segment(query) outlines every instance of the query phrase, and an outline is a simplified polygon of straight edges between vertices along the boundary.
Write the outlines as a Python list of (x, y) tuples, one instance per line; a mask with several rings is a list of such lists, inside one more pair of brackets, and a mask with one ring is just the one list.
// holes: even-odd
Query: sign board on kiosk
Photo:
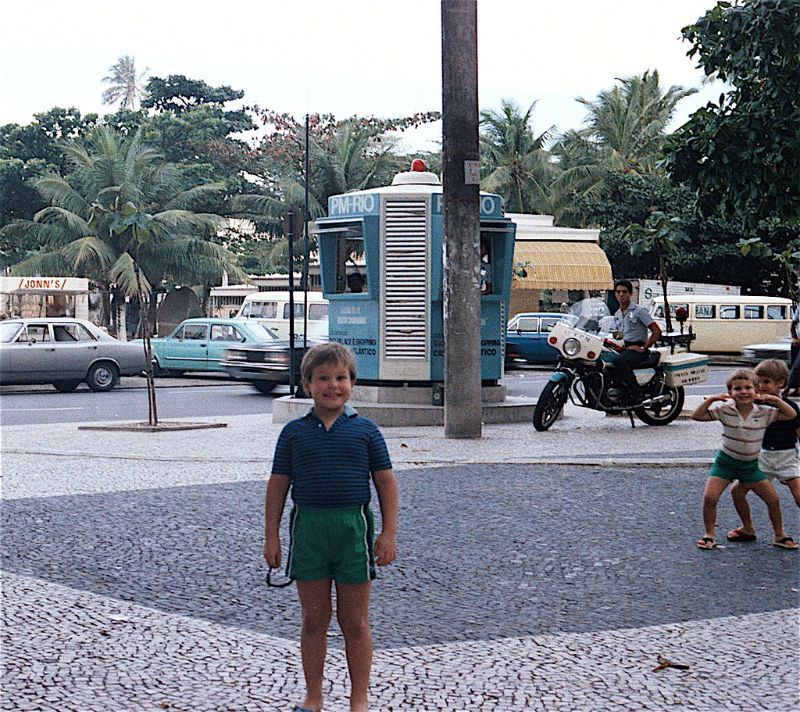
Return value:
[[(316, 220), (323, 292), (329, 303), (329, 338), (349, 346), (356, 355), (359, 383), (378, 385), (406, 384), (422, 386), (444, 381), (443, 277), (444, 273), (443, 226), (443, 195), (440, 180), (417, 159), (411, 171), (399, 173), (390, 186), (329, 197), (328, 217)], [(505, 329), (512, 276), (515, 224), (505, 216), (500, 196), (480, 193), (481, 381), (495, 382), (502, 377)]]

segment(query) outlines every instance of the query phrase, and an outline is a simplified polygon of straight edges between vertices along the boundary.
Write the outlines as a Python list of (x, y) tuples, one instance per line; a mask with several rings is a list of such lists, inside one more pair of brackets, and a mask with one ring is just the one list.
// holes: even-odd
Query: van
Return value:
[[(269, 291), (251, 293), (246, 296), (236, 318), (250, 318), (257, 319), (265, 326), (272, 329), (283, 339), (289, 339), (289, 319), (290, 313), (289, 292), (275, 292)], [(328, 309), (330, 303), (318, 292), (307, 292), (308, 318), (308, 338), (327, 339), (329, 331)], [(304, 328), (304, 301), (307, 294), (298, 290), (294, 295), (294, 333), (302, 336)]]
[[(755, 343), (776, 341), (787, 336), (790, 331), (791, 300), (785, 298), (744, 295), (677, 295), (668, 301), (673, 323), (673, 331), (680, 329), (674, 315), (676, 310), (682, 307), (688, 312), (688, 318), (684, 325), (684, 331), (692, 330), (696, 337), (691, 346), (691, 350), (703, 353), (739, 353), (744, 346)], [(664, 330), (666, 325), (663, 298), (655, 300), (649, 311)]]

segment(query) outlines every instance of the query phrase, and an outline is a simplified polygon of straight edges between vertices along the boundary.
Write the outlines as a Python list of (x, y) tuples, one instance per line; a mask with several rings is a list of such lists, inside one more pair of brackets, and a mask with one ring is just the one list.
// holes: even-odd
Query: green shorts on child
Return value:
[(374, 531), (373, 515), (368, 505), (360, 505), (345, 507), (315, 507), (297, 504), (292, 510), (290, 520), (290, 544), (287, 562), (287, 575), (298, 581), (329, 579), (346, 584), (357, 584), (371, 581), (376, 577), (373, 547)]
[(732, 482), (736, 480), (742, 483), (753, 483), (763, 481), (767, 479), (765, 475), (759, 468), (757, 459), (748, 461), (736, 459), (719, 450), (716, 456), (709, 475), (714, 477), (718, 477)]

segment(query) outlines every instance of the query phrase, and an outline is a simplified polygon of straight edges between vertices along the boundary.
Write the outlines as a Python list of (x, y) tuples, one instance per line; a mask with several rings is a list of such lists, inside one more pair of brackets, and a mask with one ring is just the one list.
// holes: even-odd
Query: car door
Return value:
[(236, 326), (229, 324), (212, 324), (210, 331), (210, 339), (207, 350), (208, 370), (225, 370), (222, 364), (228, 349), (237, 344), (245, 341), (245, 336)]
[(538, 345), (537, 345), (539, 325), (539, 317), (518, 316), (514, 331), (516, 335), (514, 340), (519, 353), (526, 361), (535, 362), (538, 358)]
[(159, 349), (159, 361), (162, 368), (169, 370), (183, 371), (188, 370), (206, 370), (208, 363), (208, 324), (190, 323), (181, 326), (161, 343)]
[(90, 366), (97, 358), (99, 354), (99, 344), (89, 331), (82, 325), (76, 322), (52, 323), (52, 329), (54, 341), (56, 367), (58, 378), (71, 379), (85, 377)]
[(56, 367), (55, 349), (49, 324), (45, 323), (26, 324), (11, 345), (11, 372), (16, 383), (34, 383), (49, 382), (53, 377)]
[(541, 317), (539, 327), (539, 332), (537, 340), (537, 345), (538, 361), (545, 363), (554, 363), (558, 361), (560, 352), (553, 346), (549, 344), (548, 339), (550, 332), (555, 325), (562, 320), (558, 317)]

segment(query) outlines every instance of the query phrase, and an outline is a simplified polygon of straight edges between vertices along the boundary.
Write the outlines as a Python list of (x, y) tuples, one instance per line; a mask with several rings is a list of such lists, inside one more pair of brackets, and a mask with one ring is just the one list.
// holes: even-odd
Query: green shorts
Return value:
[(763, 481), (767, 479), (765, 475), (759, 468), (757, 459), (750, 461), (738, 460), (728, 455), (722, 451), (719, 451), (716, 456), (710, 472), (710, 476), (721, 478), (732, 482), (736, 480), (743, 483), (753, 483)]
[(373, 515), (368, 505), (325, 508), (296, 505), (292, 510), (290, 518), (290, 545), (287, 560), (287, 575), (298, 581), (328, 579), (347, 584), (357, 584), (373, 580), (376, 576), (373, 547), (374, 531)]

